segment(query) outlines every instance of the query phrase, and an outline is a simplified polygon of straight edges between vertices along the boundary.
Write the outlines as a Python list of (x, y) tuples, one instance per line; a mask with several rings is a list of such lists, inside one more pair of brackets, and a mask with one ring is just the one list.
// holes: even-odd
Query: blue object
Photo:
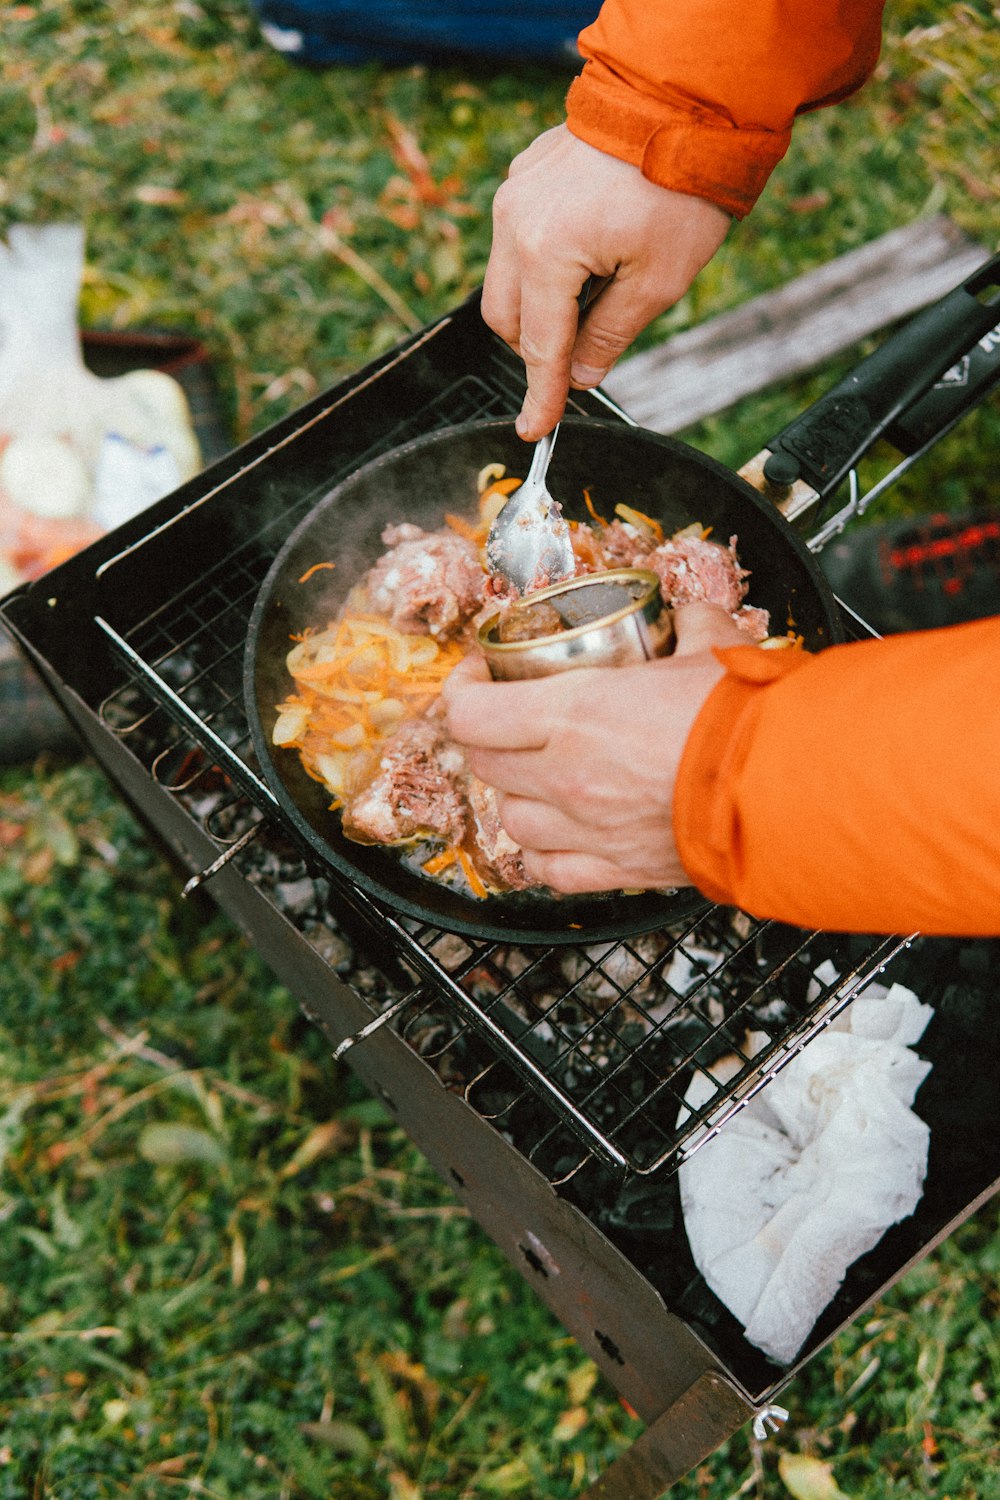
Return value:
[(580, 63), (575, 41), (580, 30), (596, 18), (600, 0), (537, 0), (532, 5), (514, 0), (443, 0), (418, 5), (411, 0), (369, 0), (365, 5), (345, 0), (251, 0), (266, 40), (289, 59), (306, 65), (359, 64), (375, 60), (394, 65), (475, 56), (506, 62), (546, 61), (575, 67)]

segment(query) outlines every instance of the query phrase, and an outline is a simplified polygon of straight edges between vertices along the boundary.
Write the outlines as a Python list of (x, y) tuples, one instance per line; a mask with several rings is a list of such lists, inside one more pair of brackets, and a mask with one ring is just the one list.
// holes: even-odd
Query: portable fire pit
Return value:
[[(475, 298), (221, 461), (146, 513), (2, 604), (2, 618), (98, 761), (142, 815), (257, 946), (312, 1019), (389, 1109), (470, 1211), (648, 1425), (644, 1434), (587, 1492), (614, 1500), (652, 1500), (751, 1418), (766, 1432), (779, 1389), (824, 1344), (1000, 1186), (1000, 1147), (995, 1106), (1000, 1059), (988, 989), (1000, 944), (961, 943), (806, 932), (715, 906), (638, 937), (540, 946), (446, 931), (391, 909), (322, 861), (285, 816), (253, 755), (243, 691), (243, 656), (251, 610), (271, 563), (296, 523), (344, 477), (408, 439), (476, 417), (513, 418), (524, 394), (520, 364), (484, 327)], [(678, 1171), (874, 980), (909, 982), (936, 1013), (918, 1048), (934, 1064), (915, 1106), (931, 1130), (930, 1165), (918, 1209), (856, 1263), (790, 1367), (769, 1361), (701, 1278), (686, 1244)], [(890, 428), (907, 468), (969, 404), (967, 391), (928, 438), (919, 401)], [(762, 476), (763, 456), (743, 472), (779, 497), (790, 515), (831, 489), (802, 472)], [(383, 977), (377, 993), (360, 993), (342, 971), (345, 933)], [(970, 335), (980, 396), (1000, 378), (1000, 361)], [(850, 501), (812, 534), (813, 551), (865, 504), (853, 481)], [(573, 396), (576, 414), (626, 421), (599, 393)], [(723, 1053), (738, 1060), (723, 1084), (711, 1070)], [(862, 636), (867, 627), (842, 609), (844, 633)], [(698, 1108), (683, 1108), (693, 1078), (703, 1082)]]

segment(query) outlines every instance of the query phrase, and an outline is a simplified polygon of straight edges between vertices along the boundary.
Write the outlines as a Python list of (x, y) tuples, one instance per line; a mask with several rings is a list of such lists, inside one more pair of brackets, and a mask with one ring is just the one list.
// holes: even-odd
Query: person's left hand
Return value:
[(491, 682), (483, 658), (469, 657), (447, 678), (442, 695), (451, 737), (466, 748), (471, 771), (497, 790), (499, 812), (506, 831), (523, 849), (527, 874), (562, 893), (690, 885), (673, 836), (672, 807), (675, 780), (688, 733), (704, 701), (724, 671), (711, 648), (747, 643), (747, 637), (721, 608), (695, 603), (675, 611), (677, 646), (671, 657), (626, 668), (580, 669), (526, 682)]

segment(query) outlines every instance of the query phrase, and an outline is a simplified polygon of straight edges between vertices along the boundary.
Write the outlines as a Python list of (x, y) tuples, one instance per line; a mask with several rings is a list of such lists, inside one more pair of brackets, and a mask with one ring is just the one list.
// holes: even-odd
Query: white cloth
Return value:
[[(747, 1339), (777, 1363), (788, 1364), (839, 1287), (849, 1266), (878, 1243), (889, 1227), (912, 1213), (920, 1198), (927, 1165), (929, 1129), (909, 1108), (931, 1065), (909, 1050), (922, 1034), (933, 1011), (903, 986), (870, 985), (679, 1169), (680, 1191), (687, 1234), (695, 1262), (711, 1289), (744, 1325)], [(714, 1095), (717, 1084), (699, 1074), (684, 1097), (688, 1108), (699, 1108)], [(743, 1061), (730, 1057), (711, 1070), (718, 1082), (738, 1071)], [(831, 966), (821, 966), (816, 977), (826, 985), (837, 978)], [(758, 1050), (761, 1038), (750, 1038), (751, 1052)]]

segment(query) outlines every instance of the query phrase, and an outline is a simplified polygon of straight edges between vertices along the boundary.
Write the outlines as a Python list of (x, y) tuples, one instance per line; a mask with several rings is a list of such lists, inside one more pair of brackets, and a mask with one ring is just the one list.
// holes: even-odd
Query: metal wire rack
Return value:
[[(543, 1102), (550, 1123), (537, 1130), (528, 1154), (554, 1179), (593, 1157), (623, 1176), (669, 1172), (721, 1128), (818, 1030), (827, 1025), (900, 945), (899, 940), (872, 939), (860, 947), (821, 933), (804, 933), (716, 907), (674, 929), (624, 941), (551, 950), (481, 944), (399, 918), (330, 870), (321, 872), (333, 911), (345, 904), (384, 945), (389, 935), (393, 964), (411, 978), (391, 1013), (396, 1026), (426, 1038), (417, 1017), (435, 1011), (434, 1035), (449, 1035), (442, 1057), (469, 1028), (490, 1049), (463, 1086), (476, 1106), (502, 1127), (526, 1094)], [(121, 627), (101, 613), (94, 618), (124, 669), (122, 681), (99, 707), (104, 726), (131, 747), (160, 785), (183, 799), (220, 847), (220, 858), (201, 878), (236, 855), (253, 864), (255, 843), (266, 850), (268, 829), (290, 838), (278, 805), (255, 763), (243, 699), (243, 653), (252, 606), (272, 560), (292, 527), (347, 473), (411, 437), (475, 417), (514, 416), (521, 393), (507, 365), (499, 359), (448, 383), (358, 451), (338, 457), (318, 482), (303, 485), (278, 511), (269, 506), (223, 556), (217, 550), (147, 617)], [(100, 566), (103, 579), (144, 568), (142, 539)], [(684, 1097), (694, 1077), (713, 1080), (709, 1101), (690, 1112)], [(737, 1060), (726, 1084), (715, 1084), (713, 1070), (724, 1056)], [(822, 982), (815, 973), (824, 960), (833, 963), (837, 980)], [(460, 1028), (453, 1037), (441, 1017), (441, 1002)]]

